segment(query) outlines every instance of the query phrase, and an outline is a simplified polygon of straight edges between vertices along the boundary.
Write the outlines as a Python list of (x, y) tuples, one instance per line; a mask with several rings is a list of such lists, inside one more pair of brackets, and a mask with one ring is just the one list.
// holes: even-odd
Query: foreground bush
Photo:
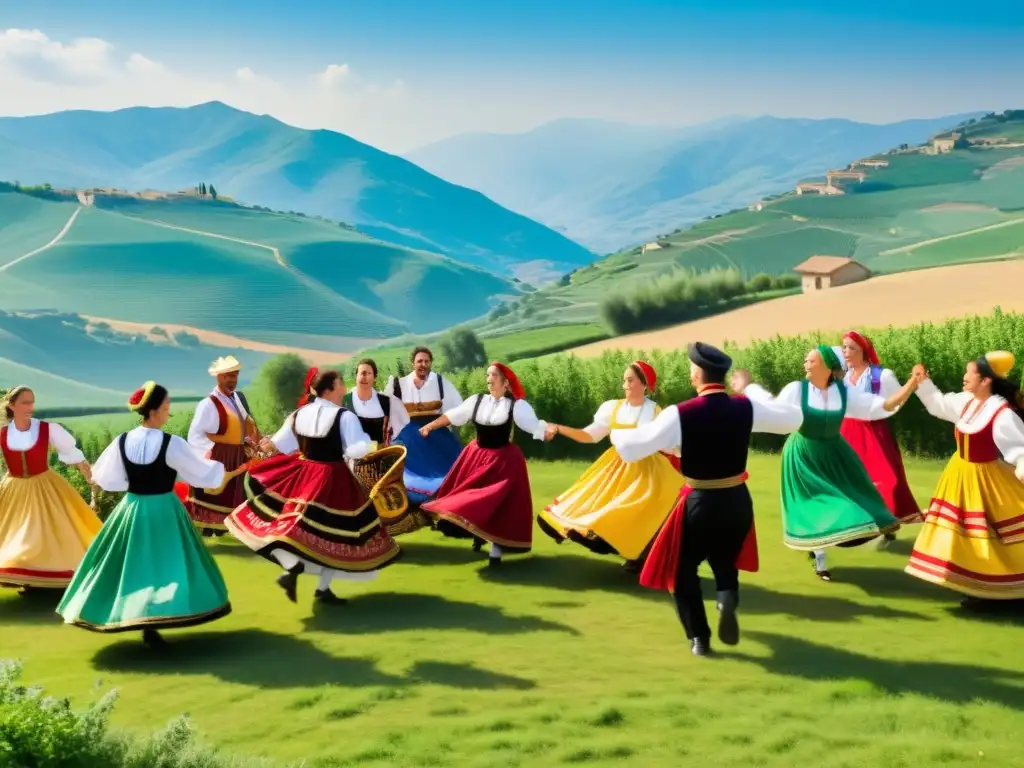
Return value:
[(0, 661), (0, 768), (244, 768), (270, 767), (271, 763), (257, 759), (239, 759), (222, 756), (214, 749), (197, 744), (187, 717), (182, 716), (170, 722), (165, 728), (146, 737), (134, 737), (109, 728), (109, 718), (117, 698), (116, 690), (109, 692), (97, 702), (79, 710), (73, 708), (68, 700), (46, 696), (41, 687), (26, 687), (20, 683), (21, 664), (10, 661)]

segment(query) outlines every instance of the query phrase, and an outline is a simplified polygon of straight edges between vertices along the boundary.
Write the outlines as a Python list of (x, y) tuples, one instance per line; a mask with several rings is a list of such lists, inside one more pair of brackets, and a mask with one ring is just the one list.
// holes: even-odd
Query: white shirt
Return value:
[[(179, 436), (172, 434), (165, 458), (167, 465), (177, 471), (180, 479), (193, 487), (204, 488), (218, 488), (223, 482), (225, 471), (223, 464), (206, 458)], [(105, 491), (120, 492), (128, 490), (128, 476), (120, 453), (118, 436), (102, 453), (92, 469), (93, 482)], [(161, 430), (139, 426), (128, 432), (125, 441), (125, 455), (132, 464), (146, 465), (152, 464), (158, 456), (165, 433)]]
[[(887, 399), (895, 394), (901, 389), (901, 385), (893, 372), (889, 369), (883, 368), (880, 374), (879, 396)], [(853, 383), (854, 370), (848, 370), (843, 379), (849, 390), (856, 390), (871, 395), (871, 367), (864, 369), (857, 382)]]
[[(75, 438), (61, 425), (53, 422), (49, 422), (49, 443), (57, 452), (58, 457), (64, 464), (73, 465), (85, 461), (85, 456), (77, 446)], [(16, 451), (27, 451), (34, 447), (38, 441), (40, 420), (32, 417), (28, 431), (21, 431), (16, 428), (12, 419), (7, 425), (7, 442), (9, 449)]]
[[(476, 414), (476, 421), (485, 425), (496, 425), (503, 424), (508, 420), (510, 403), (514, 402), (508, 397), (494, 398), (490, 393), (473, 395), (453, 409), (446, 411), (445, 414), (453, 426), (460, 427), (471, 420), (476, 403), (480, 399), (480, 406)], [(512, 415), (515, 425), (532, 436), (536, 440), (544, 440), (547, 423), (538, 419), (533, 409), (527, 401), (521, 399), (515, 401)]]
[[(657, 406), (652, 400), (646, 399), (638, 406), (634, 406), (623, 400), (616, 416), (616, 422), (621, 424), (636, 425), (647, 424), (654, 420)], [(603, 403), (594, 415), (592, 423), (583, 429), (592, 439), (596, 443), (601, 441), (612, 432), (612, 417), (619, 400), (610, 400)]]
[[(209, 439), (208, 434), (216, 433), (219, 427), (219, 417), (215, 404), (208, 398), (204, 398), (197, 404), (188, 433), (188, 443), (203, 453), (211, 450), (214, 445), (213, 441)], [(242, 422), (243, 438), (245, 434), (245, 419), (249, 415), (242, 403), (236, 391), (229, 397), (223, 393), (216, 387), (210, 394), (218, 399), (229, 413), (237, 408), (236, 413), (241, 414), (240, 418)]]
[(357, 390), (352, 390), (352, 409), (358, 417), (372, 419), (379, 419), (384, 417), (384, 412), (378, 399), (378, 395), (385, 397), (390, 401), (390, 414), (388, 422), (391, 440), (394, 440), (404, 427), (410, 423), (410, 419), (403, 403), (388, 392), (373, 393), (370, 400), (366, 401), (361, 400)]
[[(897, 411), (885, 411), (884, 404), (887, 398), (857, 389), (848, 389), (845, 417), (867, 421), (875, 421), (887, 419)], [(750, 400), (764, 403), (773, 402), (777, 405), (795, 410), (799, 414), (801, 425), (803, 418), (801, 402), (803, 382), (797, 381), (786, 385), (776, 399), (760, 385), (752, 383), (746, 389), (744, 393)], [(812, 409), (827, 411), (839, 411), (842, 407), (842, 399), (836, 382), (831, 382), (826, 390), (821, 390), (808, 382), (808, 404)]]
[[(639, 461), (657, 452), (672, 453), (682, 445), (683, 438), (677, 408), (670, 408), (663, 411), (654, 421), (631, 430), (616, 430), (611, 433), (610, 440), (623, 460), (630, 462)], [(753, 432), (788, 434), (797, 430), (802, 422), (800, 411), (770, 401), (764, 402), (750, 399), (753, 411)], [(725, 397), (726, 395), (713, 394), (706, 397)]]
[[(340, 407), (322, 398), (316, 398), (313, 402), (301, 407), (288, 418), (271, 440), (281, 453), (292, 453), (299, 450), (298, 434), (307, 437), (325, 437), (332, 427)], [(340, 426), (340, 439), (344, 447), (344, 456), (349, 459), (360, 459), (376, 449), (376, 443), (364, 432), (357, 416), (351, 411), (345, 410), (342, 416)]]
[[(440, 396), (438, 384), (438, 374), (431, 370), (421, 388), (415, 386), (415, 372), (399, 379), (401, 399), (404, 403), (415, 404), (442, 400), (441, 413), (455, 408), (463, 402), (463, 398), (448, 378), (444, 379), (444, 396), (443, 401)], [(394, 377), (390, 376), (385, 391), (393, 394)]]
[[(916, 393), (928, 412), (935, 417), (954, 424), (960, 432), (968, 435), (977, 433), (993, 420), (993, 438), (1005, 461), (1019, 470), (1024, 466), (1024, 422), (1017, 413), (1007, 407), (995, 417), (996, 411), (1007, 402), (1002, 396), (992, 395), (980, 404), (970, 392), (942, 393), (930, 379), (925, 379), (918, 387)], [(970, 405), (964, 414), (964, 407)]]

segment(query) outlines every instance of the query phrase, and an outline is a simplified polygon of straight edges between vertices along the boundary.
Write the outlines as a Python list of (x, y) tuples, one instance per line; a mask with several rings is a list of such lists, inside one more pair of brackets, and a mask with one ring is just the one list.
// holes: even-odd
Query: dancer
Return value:
[(964, 607), (980, 611), (1006, 607), (1019, 608), (1024, 597), (1024, 396), (1018, 383), (1008, 378), (1016, 360), (1008, 351), (990, 352), (966, 365), (962, 392), (944, 394), (933, 384), (922, 365), (915, 366), (914, 375), (922, 380), (916, 393), (931, 416), (953, 423), (957, 452), (950, 458), (934, 492), (906, 571), (916, 577), (965, 594)]
[(87, 482), (91, 482), (90, 467), (74, 438), (61, 425), (34, 418), (35, 397), (32, 389), (17, 385), (0, 400), (7, 423), (0, 430), (0, 447), (8, 471), (0, 483), (0, 586), (20, 588), (23, 595), (37, 588), (65, 588), (102, 525), (101, 521), (73, 487), (48, 465), (50, 447), (54, 447), (61, 462), (78, 468)]
[[(639, 462), (625, 463), (615, 448), (611, 445), (569, 489), (559, 496), (537, 516), (539, 528), (559, 543), (567, 538), (599, 554), (617, 554), (625, 558), (627, 569), (638, 570), (643, 555), (669, 515), (683, 485), (683, 479), (666, 454), (656, 453)], [(549, 423), (549, 431), (583, 444), (597, 443), (617, 430), (630, 430), (653, 421), (661, 412), (661, 408), (649, 398), (657, 383), (656, 369), (644, 362), (636, 361), (627, 366), (623, 374), (622, 386), (625, 399), (605, 401), (598, 409), (591, 424), (582, 430)]]
[(232, 612), (226, 586), (217, 566), (173, 490), (176, 475), (197, 487), (217, 487), (224, 479), (224, 466), (201, 456), (184, 439), (161, 430), (169, 418), (171, 399), (166, 389), (151, 380), (130, 396), (127, 407), (141, 417), (141, 425), (115, 439), (102, 453), (93, 469), (93, 481), (109, 493), (126, 491), (86, 553), (57, 609), (66, 623), (97, 632), (109, 633), (141, 630), (143, 642), (153, 647), (165, 644), (157, 629), (190, 627), (217, 620)]
[[(887, 422), (883, 420), (869, 421), (847, 417), (842, 421), (841, 434), (858, 455), (891, 513), (903, 524), (919, 521), (921, 517), (920, 508), (909, 486), (900, 449)], [(900, 390), (899, 381), (891, 370), (882, 366), (870, 339), (851, 329), (842, 339), (842, 352), (847, 368), (844, 381), (847, 387), (888, 398)], [(896, 538), (893, 532), (886, 532), (879, 541), (880, 548), (884, 548)]]
[(414, 371), (403, 378), (391, 377), (386, 387), (405, 407), (411, 420), (394, 439), (407, 447), (406, 466), (404, 480), (410, 501), (418, 505), (433, 497), (460, 454), (462, 447), (456, 434), (450, 430), (435, 430), (425, 439), (419, 429), (442, 413), (455, 408), (463, 402), (462, 396), (451, 383), (432, 371), (433, 353), (426, 347), (419, 346), (414, 349), (410, 357)]
[(264, 440), (262, 449), (280, 451), (250, 470), (245, 477), (246, 500), (225, 520), (228, 530), (249, 548), (286, 569), (276, 580), (291, 601), (296, 603), (297, 577), (303, 573), (320, 577), (314, 599), (321, 604), (341, 604), (348, 602), (330, 591), (333, 580), (369, 581), (377, 576), (377, 570), (393, 563), (401, 551), (383, 526), (372, 500), (347, 465), (346, 459), (364, 458), (374, 444), (360, 426), (357, 416), (340, 405), (345, 394), (345, 384), (337, 371), (311, 368), (306, 378), (306, 391), (292, 415), (272, 438)]
[(369, 490), (382, 481), (383, 485), (374, 498), (374, 503), (389, 534), (393, 537), (413, 532), (429, 524), (427, 516), (419, 510), (410, 506), (403, 478), (407, 453), (405, 447), (396, 445), (389, 447), (392, 441), (410, 421), (402, 401), (387, 393), (376, 392), (374, 388), (379, 371), (374, 360), (367, 358), (357, 363), (355, 391), (346, 393), (342, 403), (344, 407), (356, 414), (365, 433), (377, 444), (366, 457), (352, 462), (352, 470)]
[(486, 371), (488, 393), (474, 395), (422, 428), (421, 433), (425, 438), (432, 432), (452, 425), (460, 426), (472, 421), (477, 435), (463, 452), (437, 492), (436, 498), (422, 505), (422, 509), (437, 520), (437, 528), (446, 536), (474, 539), (474, 549), (480, 550), (484, 541), (490, 542), (489, 566), (500, 565), (502, 553), (527, 552), (532, 548), (532, 496), (526, 463), (520, 448), (511, 441), (515, 425), (538, 440), (548, 439), (548, 424), (538, 419), (525, 397), (524, 389), (513, 371), (502, 363), (493, 362)]
[[(784, 542), (789, 548), (811, 552), (816, 574), (823, 580), (831, 581), (825, 549), (835, 546), (857, 546), (899, 527), (857, 455), (839, 433), (844, 416), (871, 421), (887, 418), (907, 400), (918, 384), (913, 378), (888, 399), (846, 387), (842, 380), (841, 349), (820, 344), (808, 352), (804, 362), (805, 380), (785, 385), (776, 402), (799, 413), (801, 422), (786, 441), (782, 455), (782, 502)], [(773, 396), (759, 385), (751, 383), (748, 372), (738, 372), (734, 377), (733, 387), (753, 400), (770, 402)]]
[(212, 459), (223, 464), (229, 476), (226, 486), (214, 492), (198, 487), (190, 488), (186, 506), (193, 521), (205, 536), (222, 536), (226, 531), (224, 519), (236, 507), (245, 500), (242, 472), (236, 472), (245, 462), (262, 437), (250, 415), (250, 409), (242, 391), (237, 389), (241, 364), (234, 356), (227, 356), (216, 359), (208, 369), (210, 375), (216, 377), (217, 384), (209, 396), (197, 404), (188, 433), (188, 443)]
[(799, 425), (798, 414), (769, 402), (759, 402), (727, 394), (723, 381), (732, 364), (730, 356), (710, 345), (699, 342), (689, 345), (690, 380), (698, 396), (662, 412), (655, 420), (631, 430), (613, 430), (610, 439), (624, 462), (638, 462), (666, 451), (679, 448), (686, 480), (670, 516), (655, 541), (639, 579), (642, 586), (672, 591), (679, 618), (696, 656), (711, 654), (710, 632), (697, 569), (707, 559), (715, 576), (719, 614), (718, 637), (724, 644), (735, 645), (739, 640), (737, 609), (739, 601), (739, 570), (757, 571), (758, 561), (752, 499), (746, 484), (746, 466), (751, 432), (787, 433)]

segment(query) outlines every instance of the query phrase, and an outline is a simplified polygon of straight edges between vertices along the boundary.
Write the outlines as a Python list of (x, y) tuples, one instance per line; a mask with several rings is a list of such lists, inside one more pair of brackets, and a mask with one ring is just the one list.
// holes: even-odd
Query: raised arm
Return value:
[(955, 424), (959, 419), (965, 408), (973, 398), (973, 394), (966, 392), (950, 393), (946, 394), (941, 392), (935, 385), (930, 378), (925, 378), (918, 386), (916, 393), (929, 414), (936, 418)]
[(681, 445), (681, 429), (677, 409), (672, 408), (662, 412), (657, 418), (646, 424), (633, 429), (612, 431), (610, 441), (625, 462), (637, 462), (658, 452), (671, 452)]
[(78, 465), (86, 462), (86, 458), (77, 445), (76, 439), (60, 424), (49, 422), (49, 443), (56, 451), (59, 459), (66, 465)]
[(194, 448), (204, 453), (212, 449), (214, 442), (208, 438), (208, 434), (215, 433), (219, 426), (219, 419), (215, 405), (210, 398), (206, 396), (197, 404), (189, 427), (187, 441)]
[(886, 397), (847, 387), (847, 404), (846, 415), (851, 418), (868, 421), (876, 421), (886, 419), (893, 415), (910, 397), (919, 385), (918, 378), (912, 377), (894, 393)]
[(270, 439), (275, 449), (281, 453), (286, 454), (297, 452), (299, 448), (298, 438), (294, 430), (295, 412), (293, 412), (285, 421), (281, 428)]
[(120, 436), (118, 436), (101, 454), (92, 467), (92, 483), (105, 491), (112, 492), (123, 492), (128, 490), (128, 478), (121, 455), (119, 444)]
[(996, 445), (1006, 462), (1014, 466), (1016, 478), (1024, 483), (1024, 422), (1018, 414), (1006, 407), (995, 418), (993, 425), (993, 435)]
[(512, 416), (516, 425), (525, 432), (529, 433), (536, 440), (545, 441), (548, 424), (544, 421), (538, 419), (532, 406), (526, 400), (518, 400), (514, 402)]
[(602, 404), (594, 415), (592, 423), (583, 429), (579, 429), (559, 424), (549, 424), (556, 434), (564, 436), (579, 443), (586, 444), (598, 443), (611, 433), (611, 417), (616, 401), (612, 400)]
[(472, 415), (475, 404), (480, 395), (474, 395), (440, 416), (420, 429), (420, 433), (423, 437), (427, 437), (432, 431), (450, 426), (460, 427), (469, 421)]
[(342, 415), (340, 425), (345, 457), (351, 459), (362, 459), (368, 454), (376, 450), (378, 444), (365, 433), (358, 417), (355, 413), (346, 410)]
[(190, 444), (177, 435), (173, 435), (168, 446), (166, 458), (167, 465), (176, 470), (181, 480), (196, 488), (218, 488), (224, 481), (225, 469), (222, 463), (206, 458)]

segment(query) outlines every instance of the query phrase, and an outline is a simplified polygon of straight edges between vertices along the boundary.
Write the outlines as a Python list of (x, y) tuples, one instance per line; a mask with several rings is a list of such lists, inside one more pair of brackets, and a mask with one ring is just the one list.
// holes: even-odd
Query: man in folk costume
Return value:
[(432, 371), (433, 355), (427, 347), (416, 347), (410, 356), (414, 372), (404, 377), (390, 377), (385, 390), (404, 404), (410, 420), (393, 441), (405, 446), (407, 451), (404, 481), (409, 501), (415, 504), (421, 504), (435, 496), (439, 487), (461, 453), (462, 447), (456, 434), (451, 429), (436, 429), (427, 437), (421, 436), (420, 429), (446, 412), (458, 407), (463, 401), (462, 396), (450, 381)]
[(771, 403), (761, 403), (727, 393), (724, 382), (732, 363), (730, 356), (710, 345), (699, 342), (690, 345), (691, 381), (698, 396), (663, 411), (655, 420), (632, 430), (613, 431), (611, 441), (625, 461), (634, 462), (657, 453), (679, 448), (685, 481), (676, 505), (655, 541), (639, 580), (644, 587), (672, 591), (679, 617), (696, 656), (710, 654), (710, 631), (697, 569), (707, 559), (715, 576), (719, 614), (718, 635), (722, 643), (733, 646), (739, 641), (738, 611), (739, 570), (758, 571), (758, 560), (752, 500), (745, 483), (750, 436), (752, 432), (786, 433), (794, 429), (795, 415)]
[[(237, 387), (241, 364), (235, 357), (230, 355), (213, 361), (207, 372), (216, 378), (217, 384), (209, 396), (198, 403), (188, 433), (188, 443), (209, 458), (222, 463), (228, 475), (245, 463), (247, 445), (250, 450), (263, 438), (251, 417), (246, 397)], [(246, 500), (243, 484), (244, 473), (239, 473), (228, 479), (224, 487), (213, 492), (200, 488), (190, 487), (186, 505), (193, 523), (205, 536), (222, 535), (227, 531), (224, 520), (237, 506)]]

